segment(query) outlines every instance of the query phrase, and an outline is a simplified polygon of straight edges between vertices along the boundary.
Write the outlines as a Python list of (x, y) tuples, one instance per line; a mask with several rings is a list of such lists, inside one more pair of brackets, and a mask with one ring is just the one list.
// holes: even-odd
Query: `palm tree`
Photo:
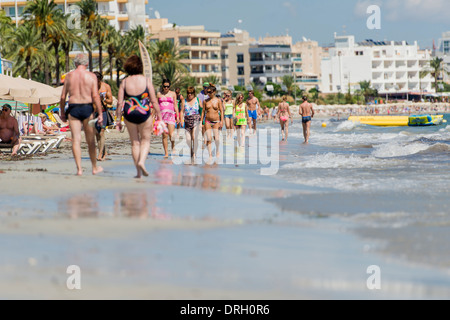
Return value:
[(14, 32), (14, 27), (12, 23), (12, 19), (10, 17), (6, 16), (6, 14), (5, 10), (1, 10), (0, 13), (0, 37), (1, 35), (0, 42), (0, 51), (4, 56), (8, 49), (8, 42), (5, 41), (5, 38), (9, 35)]
[(63, 35), (61, 39), (61, 46), (64, 52), (65, 60), (65, 71), (67, 74), (70, 70), (70, 51), (72, 51), (75, 45), (80, 46), (84, 43), (82, 38), (76, 33), (79, 32), (75, 29), (67, 28), (62, 29), (61, 31)]
[(360, 91), (364, 97), (365, 103), (367, 102), (369, 97), (375, 95), (375, 91), (371, 86), (371, 81), (360, 81), (359, 83), (360, 87)]
[(116, 46), (115, 56), (116, 78), (116, 83), (118, 88), (120, 85), (120, 74), (122, 70), (123, 72), (123, 66), (126, 60), (130, 54), (130, 47), (132, 47), (131, 42), (131, 40), (129, 36), (126, 35), (120, 39)]
[(172, 43), (171, 41), (166, 40), (164, 41), (159, 41), (151, 43), (149, 50), (149, 53), (152, 59), (153, 74), (154, 80), (158, 81), (157, 78), (164, 79), (166, 76), (165, 71), (168, 70), (166, 66), (167, 64), (171, 64), (175, 70), (181, 73), (187, 72), (188, 69), (186, 65), (179, 61), (186, 57), (186, 54), (180, 54), (180, 48)]
[(206, 77), (203, 80), (203, 82), (207, 82), (212, 84), (216, 84), (220, 83), (220, 79), (217, 76), (211, 75)]
[(94, 34), (97, 40), (98, 49), (99, 51), (99, 72), (103, 74), (103, 46), (107, 38), (107, 33), (108, 35), (109, 30), (107, 27), (109, 24), (108, 20), (99, 16), (97, 16), (94, 25)]
[(25, 23), (17, 28), (10, 38), (12, 49), (9, 56), (16, 61), (14, 68), (17, 73), (22, 74), (20, 71), (21, 67), (24, 66), (26, 75), (28, 79), (32, 79), (33, 63), (43, 61), (45, 57), (44, 45), (41, 40), (41, 35), (38, 30)]
[[(25, 20), (31, 22), (40, 34), (42, 43), (46, 44), (49, 38), (49, 34), (54, 32), (58, 27), (55, 23), (55, 19), (60, 11), (56, 4), (53, 0), (33, 0), (28, 2), (25, 8), (24, 12)], [(50, 81), (49, 60), (48, 55), (44, 55), (44, 65), (45, 83), (50, 85)], [(45, 46), (44, 51), (46, 51), (49, 49)]]
[(116, 53), (117, 49), (116, 49), (119, 45), (120, 40), (121, 42), (121, 37), (120, 35), (114, 27), (108, 24), (107, 29), (108, 30), (106, 34), (105, 44), (107, 49), (109, 63), (109, 67), (110, 79), (111, 81), (113, 78), (113, 59)]
[(86, 49), (88, 50), (89, 60), (89, 69), (92, 73), (93, 69), (92, 44), (91, 41), (94, 35), (94, 30), (97, 13), (96, 1), (92, 0), (82, 0), (75, 4), (80, 8), (81, 14), (81, 19), (82, 25), (85, 30), (85, 34), (87, 38), (86, 43)]
[(444, 72), (443, 65), (443, 59), (439, 57), (433, 58), (435, 59), (430, 60), (429, 65), (431, 69), (431, 73), (435, 80), (435, 86), (436, 94), (438, 91), (438, 79), (442, 72)]
[(295, 84), (294, 81), (294, 77), (290, 75), (286, 75), (282, 77), (282, 82), (286, 87), (288, 91), (288, 94), (291, 95), (295, 88), (294, 89)]
[(64, 29), (68, 29), (66, 17), (64, 15), (61, 11), (57, 11), (54, 16), (54, 23), (57, 28), (52, 28), (49, 32), (49, 39), (50, 39), (55, 52), (54, 51), (55, 57), (55, 69), (56, 85), (59, 86), (60, 84), (60, 48), (62, 40), (66, 33)]
[(138, 27), (133, 28), (126, 33), (127, 37), (129, 37), (130, 41), (130, 49), (129, 47), (130, 52), (137, 53), (139, 52), (139, 46), (138, 42), (139, 40), (145, 45), (146, 45), (146, 41), (145, 32), (144, 28), (140, 25), (136, 26)]

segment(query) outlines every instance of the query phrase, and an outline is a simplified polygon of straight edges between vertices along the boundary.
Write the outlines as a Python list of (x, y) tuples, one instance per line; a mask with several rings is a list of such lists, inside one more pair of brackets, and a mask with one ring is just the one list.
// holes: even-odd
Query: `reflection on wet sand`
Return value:
[(63, 200), (58, 203), (58, 213), (61, 215), (67, 216), (72, 219), (83, 218), (94, 218), (100, 216), (98, 200), (96, 196), (89, 194), (79, 194), (81, 195), (76, 195), (66, 200)]
[(237, 195), (255, 195), (279, 198), (287, 196), (289, 193), (283, 189), (273, 190), (262, 190), (245, 188), (245, 178), (227, 178), (222, 181), (220, 175), (211, 171), (219, 166), (215, 165), (205, 167), (203, 171), (199, 174), (197, 168), (189, 166), (185, 166), (175, 174), (173, 166), (169, 166), (162, 162), (160, 166), (155, 172), (155, 183), (159, 185), (170, 186), (177, 186), (186, 187), (208, 191), (215, 191)]
[(170, 215), (163, 212), (163, 209), (157, 206), (157, 200), (154, 191), (148, 193), (135, 191), (137, 192), (129, 192), (119, 193), (115, 195), (114, 215), (119, 217), (123, 217), (145, 219), (149, 218), (153, 219), (164, 220), (170, 220)]

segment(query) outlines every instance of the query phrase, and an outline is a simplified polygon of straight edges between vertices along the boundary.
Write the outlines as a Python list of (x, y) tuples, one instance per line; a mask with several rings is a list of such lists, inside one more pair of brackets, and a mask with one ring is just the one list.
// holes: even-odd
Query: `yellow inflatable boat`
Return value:
[(409, 117), (409, 120), (408, 125), (411, 126), (428, 126), (439, 125), (443, 123), (443, 115), (413, 115)]
[(394, 126), (427, 126), (438, 125), (443, 123), (443, 115), (415, 115), (411, 116), (351, 116), (347, 119), (351, 121), (374, 126), (383, 126), (387, 127)]

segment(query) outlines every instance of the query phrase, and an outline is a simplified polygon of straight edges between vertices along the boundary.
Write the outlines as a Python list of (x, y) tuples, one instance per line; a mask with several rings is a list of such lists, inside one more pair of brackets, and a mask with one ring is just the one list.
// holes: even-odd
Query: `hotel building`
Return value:
[[(110, 24), (114, 26), (117, 30), (125, 32), (139, 25), (143, 26), (146, 31), (147, 29), (148, 17), (145, 13), (145, 5), (149, 2), (146, 0), (96, 0), (98, 13), (103, 17), (109, 20)], [(14, 22), (18, 25), (22, 19), (22, 15), (25, 7), (28, 1), (16, 1), (0, 0), (1, 9), (5, 10), (7, 16), (11, 17)], [(60, 9), (65, 13), (76, 12), (77, 9), (75, 5), (80, 0), (55, 0), (55, 2)]]
[(179, 62), (186, 64), (191, 75), (195, 78), (198, 85), (203, 84), (203, 79), (210, 76), (214, 76), (218, 79), (218, 83), (222, 84), (222, 71), (221, 48), (220, 42), (221, 32), (214, 32), (206, 31), (204, 26), (176, 26), (168, 22), (168, 19), (150, 19), (149, 22), (150, 41), (161, 41), (168, 40), (180, 47), (180, 51), (186, 54), (187, 58)]
[(232, 86), (244, 86), (250, 83), (250, 63), (249, 44), (254, 39), (250, 39), (249, 32), (236, 29), (221, 35), (221, 53), (222, 85), (229, 87)]
[(335, 47), (329, 49), (329, 57), (323, 59), (321, 64), (322, 74), (322, 82), (321, 91), (325, 93), (345, 93), (349, 91), (354, 92), (360, 81), (370, 81), (373, 88), (377, 89), (379, 93), (394, 96), (406, 96), (410, 93), (416, 92), (431, 92), (433, 80), (430, 75), (421, 78), (421, 71), (427, 70), (431, 56), (430, 51), (420, 51), (416, 42), (411, 46), (404, 41), (398, 42), (376, 42), (372, 40), (356, 43), (354, 36), (339, 36), (335, 35)]

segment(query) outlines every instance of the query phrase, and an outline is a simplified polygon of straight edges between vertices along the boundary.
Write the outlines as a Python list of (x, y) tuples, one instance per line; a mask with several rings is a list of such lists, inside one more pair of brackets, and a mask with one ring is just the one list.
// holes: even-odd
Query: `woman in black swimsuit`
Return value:
[[(149, 175), (146, 169), (145, 164), (150, 148), (150, 143), (153, 121), (152, 112), (152, 108), (155, 110), (157, 119), (161, 120), (160, 108), (156, 96), (155, 91), (150, 79), (146, 78), (143, 74), (143, 65), (141, 59), (135, 55), (131, 55), (124, 64), (124, 70), (127, 72), (128, 76), (121, 84), (119, 89), (117, 111), (116, 109), (116, 119), (121, 119), (123, 114), (132, 145), (132, 156), (137, 170), (137, 174), (136, 178)], [(116, 124), (120, 131), (122, 126), (120, 122)]]

